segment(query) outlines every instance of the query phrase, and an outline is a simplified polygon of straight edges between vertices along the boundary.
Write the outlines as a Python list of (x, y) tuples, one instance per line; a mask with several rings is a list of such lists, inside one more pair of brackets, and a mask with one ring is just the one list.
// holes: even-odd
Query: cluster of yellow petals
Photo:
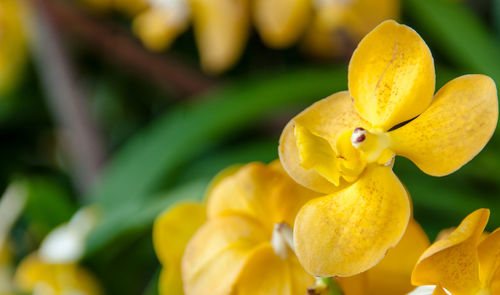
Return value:
[(424, 252), (413, 270), (412, 283), (417, 286), (426, 285), (433, 285), (438, 286), (433, 294), (446, 294), (443, 288), (454, 295), (491, 295), (500, 294), (500, 228), (489, 234), (483, 232), (489, 217), (489, 209), (479, 209), (467, 216), (456, 229), (437, 241)]
[(23, 259), (16, 270), (15, 279), (16, 285), (21, 292), (49, 295), (77, 294), (94, 295), (98, 295), (102, 294), (101, 288), (92, 274), (77, 264), (56, 264), (48, 263), (39, 257), (38, 253), (35, 252)]
[(27, 58), (27, 51), (26, 38), (23, 26), (24, 1), (14, 0), (2, 0), (0, 3), (0, 94), (1, 94), (9, 90), (20, 76)]
[(351, 52), (357, 42), (381, 21), (392, 18), (397, 18), (399, 14), (399, 0), (232, 0), (149, 0), (149, 8), (140, 13), (135, 20), (134, 30), (148, 48), (155, 50), (161, 50), (166, 48), (182, 33), (187, 29), (191, 19), (199, 49), (202, 66), (208, 73), (220, 73), (231, 67), (240, 58), (249, 35), (250, 28), (252, 21), (264, 43), (273, 48), (285, 48), (297, 43), (302, 37), (305, 50), (317, 56), (326, 57), (343, 56)]
[(317, 276), (351, 276), (370, 269), (383, 258), (387, 250), (397, 244), (405, 230), (410, 216), (410, 202), (406, 190), (391, 170), (395, 154), (407, 157), (428, 175), (441, 176), (454, 172), (474, 157), (486, 144), (494, 132), (498, 117), (497, 89), (494, 82), (489, 77), (481, 75), (466, 75), (450, 81), (433, 96), (435, 88), (435, 76), (433, 58), (426, 44), (412, 28), (387, 20), (379, 25), (362, 40), (353, 55), (349, 65), (348, 84), (349, 91), (337, 93), (312, 105), (290, 121), (282, 133), (279, 151), (283, 167), (296, 182), (325, 195), (307, 203), (298, 213), (294, 230), (295, 247), (298, 258), (307, 271)]
[[(160, 277), (159, 290), (161, 295), (172, 294), (185, 294), (189, 295), (204, 294), (224, 295), (237, 294), (274, 294), (303, 295), (309, 287), (314, 285), (315, 279), (302, 268), (291, 248), (278, 249), (273, 241), (277, 225), (284, 223), (293, 225), (296, 213), (305, 202), (320, 195), (295, 183), (283, 170), (278, 161), (267, 165), (255, 163), (229, 168), (219, 174), (208, 190), (206, 204), (192, 203), (183, 203), (175, 206), (158, 217), (153, 229), (153, 239), (156, 253), (163, 267)], [(411, 272), (418, 258), (429, 245), (429, 241), (420, 227), (412, 218), (400, 243), (393, 249), (389, 250), (386, 256), (376, 267), (356, 276), (336, 279), (345, 295), (372, 295), (379, 294), (396, 295), (406, 293), (412, 289), (410, 282)]]

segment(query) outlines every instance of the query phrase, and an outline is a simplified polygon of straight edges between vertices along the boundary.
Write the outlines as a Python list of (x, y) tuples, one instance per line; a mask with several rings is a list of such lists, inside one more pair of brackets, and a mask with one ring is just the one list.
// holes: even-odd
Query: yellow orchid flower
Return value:
[(27, 58), (27, 54), (26, 37), (24, 31), (22, 20), (23, 6), (23, 1), (15, 0), (2, 0), (0, 3), (0, 85), (0, 94), (10, 89), (19, 77)]
[(414, 30), (391, 20), (380, 24), (362, 40), (353, 55), (349, 65), (349, 91), (339, 92), (312, 105), (290, 121), (281, 135), (279, 153), (283, 166), (293, 179), (304, 186), (327, 195), (308, 202), (297, 215), (294, 231), (296, 253), (303, 266), (315, 276), (351, 276), (371, 268), (384, 257), (386, 251), (398, 243), (406, 228), (410, 215), (410, 204), (406, 190), (392, 171), (393, 158), (397, 154), (409, 158), (425, 173), (435, 176), (450, 174), (472, 159), (486, 144), (494, 132), (498, 117), (497, 89), (493, 80), (484, 75), (465, 75), (449, 82), (433, 96), (435, 85), (434, 63), (428, 46)]
[(308, 287), (314, 284), (315, 279), (300, 266), (291, 248), (291, 229), (288, 225), (293, 224), (296, 213), (302, 204), (317, 194), (297, 184), (283, 171), (278, 161), (268, 165), (252, 163), (225, 173), (207, 193), (207, 222), (196, 232), (187, 245), (182, 261), (182, 275), (185, 293), (189, 295), (204, 294), (222, 295), (237, 294), (304, 294)]
[[(185, 294), (197, 294), (211, 289), (214, 284), (220, 285), (219, 272), (214, 271), (220, 263), (227, 263), (220, 271), (227, 269), (240, 269), (231, 277), (223, 276), (223, 292), (210, 294), (229, 294), (230, 290), (236, 292), (266, 294), (272, 290), (281, 295), (287, 283), (283, 281), (290, 268), (295, 271), (292, 275), (301, 277), (301, 286), (292, 286), (294, 292), (285, 294), (304, 294), (306, 288), (311, 286), (315, 279), (306, 273), (297, 265), (295, 256), (273, 227), (273, 222), (289, 216), (288, 212), (296, 211), (304, 199), (309, 199), (308, 194), (318, 195), (294, 183), (282, 169), (278, 161), (267, 166), (257, 163), (229, 168), (220, 173), (213, 181), (207, 192), (208, 206), (199, 203), (181, 203), (161, 214), (156, 221), (153, 228), (153, 241), (158, 258), (164, 267), (160, 273), (159, 294), (184, 294), (181, 276), (181, 258), (188, 242), (207, 219), (205, 211), (208, 207), (210, 219), (194, 237), (198, 242), (190, 242), (191, 253), (200, 251), (206, 255), (195, 261), (191, 258), (183, 258), (200, 265), (190, 283), (195, 285)], [(412, 289), (410, 282), (411, 272), (418, 258), (429, 245), (429, 241), (420, 226), (412, 219), (400, 243), (393, 249), (389, 250), (385, 258), (375, 267), (366, 272), (353, 277), (335, 279), (340, 286), (344, 295), (369, 295), (382, 294), (393, 295), (402, 294)], [(252, 275), (268, 265), (264, 259), (270, 259), (274, 268), (266, 271), (272, 275), (262, 286), (249, 286), (251, 282), (239, 283), (241, 277), (250, 280)], [(212, 243), (205, 245), (206, 241), (231, 244), (231, 251), (225, 250), (219, 253)], [(261, 230), (252, 229), (258, 234), (241, 237), (246, 232), (238, 232), (242, 228), (261, 227)], [(241, 241), (213, 241), (221, 236), (237, 238), (242, 237)], [(279, 253), (288, 254), (283, 262), (275, 250)], [(295, 204), (293, 197), (298, 195), (300, 202)], [(258, 238), (266, 235), (262, 229), (267, 232), (267, 238), (263, 240)], [(284, 271), (285, 273), (272, 274), (272, 271)], [(281, 230), (288, 230), (281, 222)], [(243, 258), (246, 252), (251, 257)], [(240, 225), (233, 229), (235, 222)], [(284, 220), (293, 220), (293, 216)], [(251, 247), (252, 243), (258, 246)]]
[(102, 294), (100, 287), (94, 277), (86, 270), (76, 264), (53, 264), (43, 261), (36, 252), (23, 259), (18, 267), (15, 276), (15, 281), (18, 288), (23, 292), (33, 293), (47, 295), (54, 295), (75, 293), (89, 295), (97, 295)]
[(491, 295), (500, 294), (500, 228), (489, 234), (482, 233), (489, 219), (489, 209), (479, 209), (468, 215), (454, 231), (447, 236), (431, 245), (421, 256), (413, 271), (412, 278), (412, 283), (417, 286), (426, 285), (432, 285), (437, 286), (433, 294), (474, 295)]
[(306, 34), (304, 41), (304, 47), (306, 51), (315, 56), (323, 58), (333, 58), (349, 56), (357, 43), (364, 36), (380, 23), (388, 19), (398, 19), (400, 12), (400, 0), (314, 0), (316, 14)]

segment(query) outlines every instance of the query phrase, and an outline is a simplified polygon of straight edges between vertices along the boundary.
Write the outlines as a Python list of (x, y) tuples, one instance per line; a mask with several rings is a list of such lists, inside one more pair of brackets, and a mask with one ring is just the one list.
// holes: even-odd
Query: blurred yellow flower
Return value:
[(427, 174), (441, 176), (452, 173), (473, 158), (485, 145), (495, 130), (498, 116), (497, 90), (494, 82), (489, 77), (481, 75), (467, 75), (452, 80), (433, 96), (435, 85), (434, 63), (428, 47), (418, 34), (410, 28), (392, 21), (386, 21), (378, 26), (361, 41), (349, 64), (349, 91), (339, 92), (312, 105), (290, 121), (282, 133), (279, 151), (283, 167), (297, 182), (311, 189), (329, 195), (309, 201), (297, 215), (294, 231), (296, 253), (300, 261), (309, 272), (317, 276), (351, 276), (371, 268), (384, 257), (386, 251), (398, 243), (406, 228), (410, 215), (410, 204), (406, 190), (392, 171), (393, 158), (397, 154), (408, 158)]
[(381, 22), (390, 19), (398, 19), (400, 12), (400, 0), (313, 0), (316, 12), (313, 21), (308, 29), (304, 39), (304, 49), (312, 55), (324, 58), (330, 58), (347, 57), (362, 38)]
[(98, 295), (102, 293), (96, 279), (86, 270), (76, 264), (54, 264), (48, 263), (42, 260), (37, 253), (33, 253), (22, 260), (15, 274), (15, 282), (18, 288), (23, 292), (47, 295), (70, 294)]
[(2, 0), (0, 3), (0, 94), (1, 94), (10, 89), (15, 83), (20, 76), (27, 58), (27, 52), (26, 39), (22, 21), (23, 7), (23, 1), (15, 0)]
[(305, 36), (305, 48), (311, 53), (318, 56), (329, 57), (349, 54), (360, 39), (380, 22), (387, 19), (399, 17), (399, 0), (232, 0), (148, 0), (150, 6), (134, 20), (134, 30), (148, 48), (155, 50), (168, 48), (175, 38), (187, 29), (189, 20), (193, 22), (196, 39), (199, 49), (202, 66), (207, 72), (216, 74), (226, 70), (235, 64), (240, 57), (247, 42), (251, 19), (264, 43), (273, 48), (283, 48), (291, 46)]
[(448, 292), (454, 295), (491, 295), (500, 294), (500, 228), (489, 234), (483, 233), (489, 217), (489, 209), (479, 209), (468, 215), (454, 231), (432, 245), (423, 253), (413, 271), (412, 278), (412, 283), (417, 286), (426, 285), (433, 285), (437, 287), (433, 294), (444, 294)]

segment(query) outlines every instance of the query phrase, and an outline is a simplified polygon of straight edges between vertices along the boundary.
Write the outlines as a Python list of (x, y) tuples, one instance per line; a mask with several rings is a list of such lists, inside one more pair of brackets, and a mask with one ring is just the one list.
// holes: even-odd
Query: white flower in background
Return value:
[(46, 262), (57, 264), (71, 263), (76, 262), (81, 259), (85, 251), (85, 242), (88, 235), (98, 222), (98, 213), (96, 207), (89, 206), (81, 209), (76, 213), (68, 223), (59, 226), (49, 233), (42, 243), (39, 250), (40, 258)]

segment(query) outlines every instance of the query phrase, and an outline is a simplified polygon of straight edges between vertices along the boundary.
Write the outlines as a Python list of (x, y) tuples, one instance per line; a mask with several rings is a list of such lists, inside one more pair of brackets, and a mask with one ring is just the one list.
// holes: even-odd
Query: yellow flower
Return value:
[(75, 264), (51, 264), (44, 261), (39, 257), (38, 253), (33, 253), (22, 260), (15, 274), (15, 282), (19, 289), (23, 292), (41, 294), (45, 295), (72, 294), (98, 295), (102, 293), (96, 279), (86, 270)]
[(293, 224), (296, 213), (302, 204), (317, 194), (293, 182), (282, 169), (278, 161), (268, 165), (252, 163), (225, 173), (221, 176), (207, 193), (207, 222), (196, 232), (187, 245), (182, 261), (182, 275), (185, 293), (191, 295), (210, 293), (214, 295), (245, 294), (304, 294), (307, 288), (314, 284), (314, 278), (305, 272), (298, 262), (291, 248), (291, 229), (287, 225)]
[(148, 48), (154, 50), (161, 50), (169, 47), (175, 38), (187, 29), (189, 20), (192, 19), (196, 40), (199, 50), (202, 67), (209, 73), (217, 74), (230, 68), (239, 58), (242, 52), (248, 36), (249, 26), (249, 0), (149, 0), (149, 8), (140, 14), (134, 21), (134, 31)]
[(483, 233), (489, 217), (489, 209), (479, 209), (468, 215), (454, 231), (446, 237), (434, 243), (423, 253), (413, 271), (412, 280), (413, 285), (437, 285), (437, 291), (433, 294), (446, 294), (443, 288), (454, 295), (491, 295), (500, 294), (500, 228), (489, 234)]
[(326, 58), (332, 58), (349, 56), (354, 48), (361, 38), (369, 32), (381, 22), (388, 19), (395, 19), (399, 17), (400, 9), (400, 0), (315, 0), (314, 3), (316, 9), (316, 13), (304, 39), (304, 47), (306, 51), (315, 56)]
[(327, 195), (308, 202), (297, 215), (294, 232), (296, 253), (301, 263), (309, 272), (317, 276), (351, 276), (370, 268), (383, 258), (387, 249), (397, 244), (404, 232), (410, 216), (410, 204), (406, 190), (392, 171), (393, 158), (397, 154), (408, 158), (427, 174), (441, 176), (452, 173), (473, 158), (485, 145), (494, 132), (498, 116), (497, 92), (495, 84), (489, 77), (481, 75), (467, 75), (452, 80), (434, 95), (435, 77), (433, 60), (427, 45), (413, 29), (387, 20), (378, 26), (361, 41), (349, 64), (349, 92), (339, 92), (314, 104), (291, 120), (282, 132), (279, 151), (283, 167), (300, 184)]
[(251, 19), (263, 42), (274, 48), (286, 48), (296, 43), (305, 35), (306, 49), (316, 55), (344, 55), (351, 52), (353, 45), (365, 34), (383, 20), (397, 17), (399, 12), (399, 0), (254, 0), (148, 0), (150, 6), (134, 20), (134, 31), (148, 48), (155, 50), (165, 49), (182, 33), (187, 29), (189, 20), (193, 22), (196, 40), (198, 45), (202, 67), (209, 73), (218, 74), (232, 67), (240, 57), (247, 42)]
[(27, 51), (25, 34), (22, 22), (23, 5), (23, 1), (15, 0), (2, 0), (0, 3), (0, 85), (0, 94), (1, 94), (10, 89), (19, 77), (27, 58)]
[[(291, 229), (285, 225), (292, 222), (296, 211), (304, 201), (318, 195), (293, 182), (282, 169), (277, 161), (268, 166), (258, 163), (252, 163), (242, 167), (233, 167), (222, 172), (213, 182), (207, 193), (207, 206), (196, 203), (182, 203), (166, 211), (156, 221), (153, 230), (153, 240), (156, 252), (163, 267), (160, 277), (159, 288), (160, 294), (192, 294), (288, 294), (304, 294), (314, 283), (314, 278), (305, 272), (298, 262), (291, 248)], [(345, 295), (403, 294), (411, 289), (410, 278), (411, 272), (419, 256), (429, 245), (428, 239), (418, 224), (412, 220), (401, 242), (374, 268), (357, 276), (345, 278), (335, 278)], [(181, 278), (181, 263), (180, 259), (183, 255), (183, 272), (184, 284)], [(206, 207), (208, 212), (208, 221), (205, 213)]]

